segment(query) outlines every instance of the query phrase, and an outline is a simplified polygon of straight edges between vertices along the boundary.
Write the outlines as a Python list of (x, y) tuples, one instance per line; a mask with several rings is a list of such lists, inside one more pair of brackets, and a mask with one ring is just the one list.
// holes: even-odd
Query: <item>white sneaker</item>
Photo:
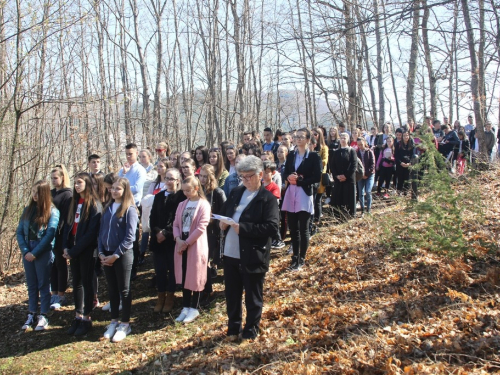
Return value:
[(185, 323), (189, 323), (193, 321), (199, 316), (199, 312), (198, 310), (193, 308), (189, 308), (189, 310), (186, 316), (182, 322)]
[(42, 331), (48, 328), (48, 322), (47, 318), (43, 315), (39, 315), (38, 318), (38, 322), (36, 328), (35, 326), (35, 331)]
[(126, 338), (127, 335), (131, 333), (131, 329), (129, 324), (122, 324), (124, 323), (120, 324), (116, 330), (116, 332), (113, 337), (112, 342), (114, 342), (116, 343), (121, 341)]
[(183, 322), (189, 312), (190, 308), (185, 308), (187, 307), (183, 308), (180, 315), (174, 320), (177, 322)]
[(59, 310), (61, 307), (66, 305), (67, 304), (67, 300), (65, 296), (61, 296), (57, 295), (55, 296), (54, 297), (54, 302), (51, 304), (50, 308), (54, 310)]
[(332, 199), (328, 197), (328, 198), (325, 199), (324, 204), (326, 205), (330, 204), (331, 200)]
[(111, 322), (106, 328), (106, 330), (103, 336), (103, 337), (107, 339), (111, 339), (115, 334), (118, 326), (118, 322)]
[(30, 313), (29, 313), (26, 321), (22, 327), (22, 330), (26, 330), (31, 327), (33, 326), (34, 322), (34, 315)]

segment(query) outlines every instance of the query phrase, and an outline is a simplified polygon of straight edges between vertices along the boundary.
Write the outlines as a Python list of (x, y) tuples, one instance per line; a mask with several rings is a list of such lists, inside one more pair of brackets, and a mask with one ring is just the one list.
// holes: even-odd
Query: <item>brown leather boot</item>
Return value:
[(158, 299), (154, 308), (154, 312), (156, 313), (161, 312), (165, 302), (165, 292), (159, 292), (158, 295)]
[(166, 292), (166, 296), (163, 307), (162, 312), (164, 313), (168, 313), (172, 311), (174, 304), (174, 300), (175, 296), (174, 292)]

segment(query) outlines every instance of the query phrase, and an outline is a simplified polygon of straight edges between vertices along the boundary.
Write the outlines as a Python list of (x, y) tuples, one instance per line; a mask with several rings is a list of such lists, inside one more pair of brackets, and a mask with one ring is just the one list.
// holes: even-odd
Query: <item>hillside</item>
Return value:
[[(94, 315), (94, 330), (83, 341), (67, 336), (65, 330), (72, 318), (71, 306), (51, 316), (51, 328), (45, 333), (19, 332), (25, 317), (26, 290), (21, 269), (4, 275), (0, 289), (0, 328), (5, 340), (0, 349), (0, 373), (108, 373), (221, 374), (320, 374), (483, 374), (500, 372), (500, 312), (498, 252), (500, 205), (500, 173), (496, 171), (484, 175), (477, 181), (486, 204), (484, 222), (472, 217), (463, 224), (472, 253), (454, 261), (423, 248), (415, 254), (394, 259), (384, 241), (384, 226), (391, 215), (398, 215), (406, 226), (418, 219), (402, 211), (403, 203), (379, 204), (372, 215), (341, 225), (327, 223), (313, 239), (306, 267), (302, 271), (293, 273), (285, 271), (290, 259), (282, 251), (274, 252), (271, 268), (265, 283), (265, 302), (261, 334), (255, 341), (235, 342), (225, 339), (225, 306), (221, 283), (214, 284), (219, 296), (197, 321), (185, 326), (173, 322), (179, 311), (168, 317), (153, 314), (155, 290), (149, 287), (152, 261), (150, 256), (134, 285), (133, 332), (123, 343), (115, 344), (99, 339), (110, 316), (98, 308)], [(103, 279), (100, 295), (105, 297), (105, 283)]]

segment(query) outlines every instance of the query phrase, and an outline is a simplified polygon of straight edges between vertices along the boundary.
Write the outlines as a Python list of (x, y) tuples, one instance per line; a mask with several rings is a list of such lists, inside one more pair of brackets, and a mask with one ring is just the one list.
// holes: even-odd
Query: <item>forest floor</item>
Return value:
[[(82, 340), (65, 334), (73, 316), (71, 305), (50, 316), (50, 327), (46, 332), (19, 331), (26, 317), (27, 293), (22, 269), (12, 270), (3, 276), (0, 285), (0, 331), (3, 338), (0, 347), (0, 374), (34, 373), (54, 373), (89, 374), (100, 373), (213, 374), (474, 374), (500, 373), (500, 276), (498, 243), (500, 238), (500, 175), (499, 171), (486, 173), (478, 181), (485, 204), (484, 220), (480, 223), (473, 218), (463, 224), (472, 253), (453, 260), (422, 248), (417, 253), (400, 258), (393, 257), (384, 242), (384, 224), (390, 215), (399, 215), (403, 223), (409, 216), (403, 211), (404, 203), (378, 204), (371, 215), (339, 225), (327, 222), (313, 238), (306, 265), (300, 272), (288, 272), (289, 258), (284, 249), (273, 253), (270, 271), (266, 277), (261, 332), (257, 339), (249, 341), (230, 341), (225, 338), (226, 321), (222, 276), (215, 285), (217, 297), (195, 322), (185, 325), (173, 322), (180, 309), (180, 292), (176, 298), (176, 308), (172, 315), (154, 314), (153, 308), (157, 292), (149, 285), (152, 274), (152, 257), (148, 256), (133, 286), (132, 334), (121, 343), (115, 344), (101, 338), (110, 315), (97, 307), (93, 315), (94, 330)], [(102, 278), (100, 297), (106, 302), (105, 282)]]

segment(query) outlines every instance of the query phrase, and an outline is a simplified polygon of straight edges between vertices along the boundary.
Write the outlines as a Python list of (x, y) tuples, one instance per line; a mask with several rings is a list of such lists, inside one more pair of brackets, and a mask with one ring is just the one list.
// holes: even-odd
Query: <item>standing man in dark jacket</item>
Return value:
[(336, 216), (340, 219), (346, 219), (346, 213), (351, 217), (355, 217), (356, 207), (356, 174), (357, 158), (356, 151), (348, 145), (349, 137), (347, 133), (340, 133), (340, 147), (334, 154), (332, 166), (332, 173), (334, 180), (334, 185), (332, 206), (334, 207)]
[(271, 243), (273, 238), (277, 235), (279, 228), (279, 210), (277, 201), (274, 195), (261, 186), (263, 171), (262, 161), (254, 156), (248, 156), (237, 165), (237, 173), (242, 177), (243, 185), (232, 190), (221, 211), (221, 215), (232, 218), (234, 222), (229, 225), (221, 221), (220, 228), (226, 231), (226, 238), (224, 248), (224, 266), (225, 290), (228, 319), (228, 336), (236, 336), (241, 332), (242, 318), (242, 296), (245, 289), (245, 304), (247, 312), (246, 319), (242, 334), (242, 339), (253, 339), (258, 335), (263, 305), (263, 286), (265, 275), (269, 268)]

